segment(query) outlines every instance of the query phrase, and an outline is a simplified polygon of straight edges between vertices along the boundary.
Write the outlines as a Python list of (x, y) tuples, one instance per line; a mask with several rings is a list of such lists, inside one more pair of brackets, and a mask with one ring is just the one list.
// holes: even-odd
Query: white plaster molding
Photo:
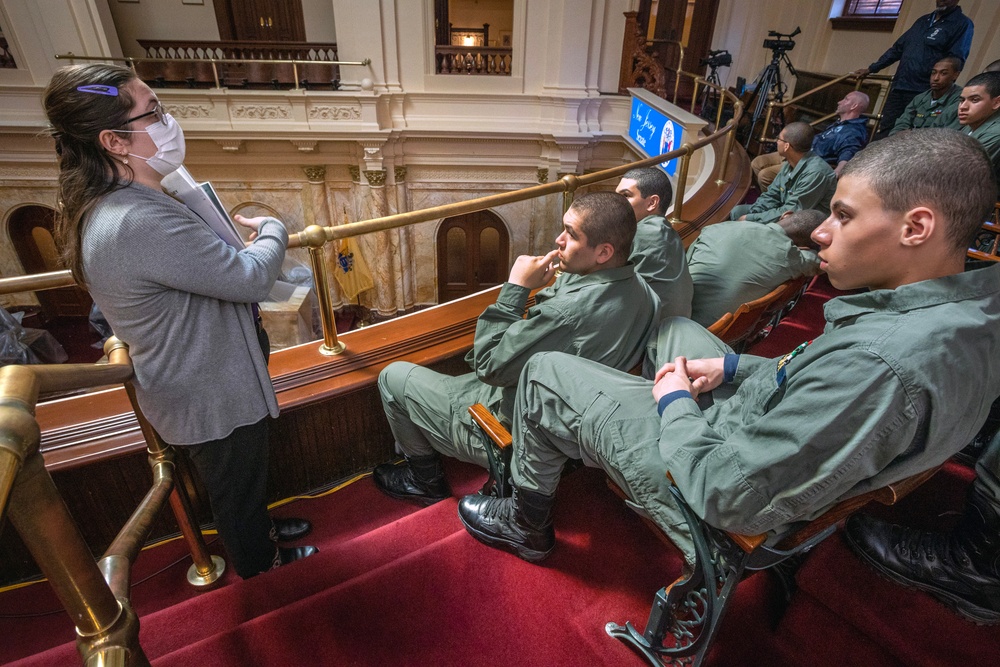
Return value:
[(231, 113), (233, 118), (238, 119), (270, 120), (277, 119), (289, 119), (291, 116), (291, 108), (289, 105), (269, 104), (257, 104), (253, 105), (248, 104), (244, 105), (233, 105)]
[(353, 106), (314, 105), (310, 105), (308, 112), (308, 120), (329, 121), (361, 120), (361, 110), (360, 106)]

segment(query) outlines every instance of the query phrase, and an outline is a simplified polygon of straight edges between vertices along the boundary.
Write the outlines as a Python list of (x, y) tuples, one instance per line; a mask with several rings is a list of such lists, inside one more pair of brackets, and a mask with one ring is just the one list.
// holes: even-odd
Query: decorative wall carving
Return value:
[(197, 118), (210, 118), (212, 115), (212, 106), (203, 104), (192, 104), (180, 105), (172, 104), (165, 106), (165, 111), (175, 117), (184, 119)]
[(543, 184), (548, 182), (549, 172), (548, 168), (538, 168), (537, 173), (538, 179), (538, 183)]
[(359, 120), (361, 117), (361, 110), (359, 106), (342, 106), (314, 105), (309, 108), (307, 117), (311, 120), (338, 121), (345, 120)]
[(352, 181), (356, 183), (360, 181), (360, 168), (356, 165), (348, 165), (348, 169), (351, 176)]
[(326, 173), (326, 166), (304, 166), (303, 170), (307, 178), (310, 183), (321, 183), (324, 181)]
[(231, 152), (238, 152), (242, 149), (243, 141), (238, 139), (222, 139), (215, 141), (224, 151)]
[(537, 183), (538, 175), (537, 169), (524, 168), (470, 166), (461, 165), (462, 166), (442, 167), (424, 166), (412, 167), (409, 177), (411, 182), (424, 181), (469, 182), (514, 183)]
[(376, 187), (384, 186), (387, 172), (384, 170), (365, 170), (364, 173), (366, 179), (371, 186)]
[(290, 143), (297, 148), (300, 152), (313, 152), (317, 146), (318, 142), (314, 140), (307, 141), (299, 140), (290, 140)]
[(407, 172), (407, 167), (403, 166), (394, 166), (394, 179), (396, 183), (401, 183), (406, 180)]
[(232, 108), (232, 117), (239, 119), (269, 120), (276, 119), (288, 119), (291, 114), (290, 106), (273, 104), (271, 105), (237, 105)]

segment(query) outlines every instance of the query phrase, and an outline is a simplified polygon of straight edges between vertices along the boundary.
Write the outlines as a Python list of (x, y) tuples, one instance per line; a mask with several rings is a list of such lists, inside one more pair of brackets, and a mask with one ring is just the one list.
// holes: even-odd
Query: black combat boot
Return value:
[(1000, 624), (1000, 512), (974, 484), (962, 518), (954, 531), (946, 534), (927, 532), (887, 523), (864, 515), (854, 515), (846, 524), (845, 537), (854, 551), (881, 574), (905, 586), (929, 593), (968, 619), (979, 624)]
[(451, 496), (451, 490), (445, 477), (439, 456), (435, 453), (430, 455), (406, 457), (406, 463), (400, 465), (390, 464), (381, 464), (373, 470), (373, 480), (377, 488), (384, 493), (397, 499), (414, 501), (428, 506)]
[(551, 517), (554, 497), (514, 487), (511, 498), (498, 498), (476, 494), (463, 497), (458, 509), (459, 516), (469, 533), (478, 540), (489, 546), (510, 552), (529, 562), (540, 561), (549, 555), (555, 546), (555, 535)]

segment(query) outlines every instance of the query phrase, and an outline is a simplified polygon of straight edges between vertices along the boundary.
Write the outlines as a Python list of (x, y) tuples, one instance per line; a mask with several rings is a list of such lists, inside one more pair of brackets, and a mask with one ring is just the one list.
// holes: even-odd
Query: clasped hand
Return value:
[(724, 358), (717, 358), (689, 360), (682, 356), (678, 356), (673, 363), (665, 363), (656, 374), (652, 392), (655, 400), (659, 401), (662, 396), (675, 391), (688, 391), (695, 399), (699, 394), (712, 390), (721, 385), (724, 379)]
[(241, 215), (237, 214), (232, 219), (239, 224), (252, 230), (249, 239), (252, 242), (257, 236), (261, 224), (266, 220), (270, 218), (270, 216), (260, 216), (252, 218), (247, 218)]
[(509, 277), (508, 282), (530, 289), (536, 289), (547, 285), (551, 280), (559, 266), (558, 248), (543, 256), (535, 256), (521, 255), (514, 261)]

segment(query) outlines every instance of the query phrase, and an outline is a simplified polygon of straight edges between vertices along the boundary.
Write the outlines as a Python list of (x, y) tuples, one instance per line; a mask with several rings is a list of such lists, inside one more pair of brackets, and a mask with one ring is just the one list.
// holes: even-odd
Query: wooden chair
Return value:
[[(717, 529), (702, 521), (688, 505), (675, 485), (671, 484), (670, 491), (687, 521), (694, 544), (696, 557), (693, 569), (656, 593), (644, 631), (640, 633), (630, 621), (621, 626), (610, 621), (604, 628), (608, 634), (629, 644), (639, 652), (654, 666), (669, 665), (699, 667), (706, 656), (737, 586), (745, 572), (770, 568), (792, 557), (806, 552), (834, 532), (839, 522), (871, 502), (892, 505), (933, 476), (939, 468), (933, 468), (882, 488), (842, 501), (814, 520), (787, 532), (774, 545), (766, 545), (767, 534), (742, 535)], [(478, 403), (469, 408), (470, 414), (486, 437), (490, 468), (490, 480), (484, 488), (500, 498), (510, 496), (511, 435), (486, 407)]]
[(797, 296), (808, 281), (807, 276), (784, 282), (769, 293), (755, 300), (742, 304), (732, 313), (727, 313), (707, 329), (738, 352), (742, 352), (758, 339), (761, 333), (784, 308)]

